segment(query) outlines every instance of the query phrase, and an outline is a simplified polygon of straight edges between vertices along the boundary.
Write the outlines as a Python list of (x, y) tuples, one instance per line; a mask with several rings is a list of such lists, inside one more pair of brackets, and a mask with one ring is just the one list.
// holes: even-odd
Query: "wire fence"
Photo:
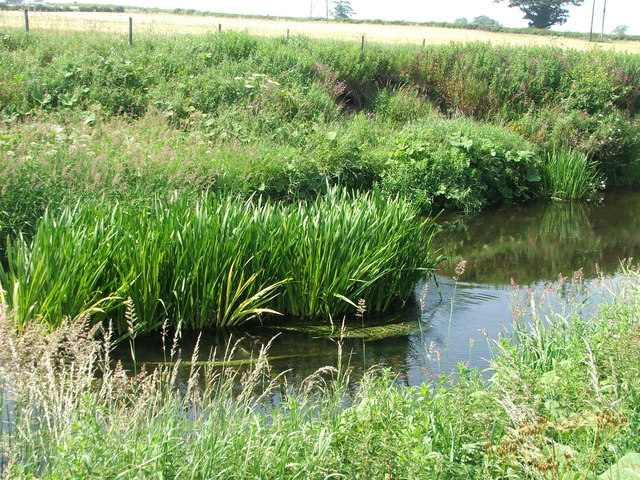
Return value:
[[(537, 45), (551, 45), (563, 48), (588, 49), (594, 46), (582, 39), (521, 34), (514, 34), (413, 25), (360, 24), (319, 21), (301, 21), (282, 19), (261, 19), (241, 17), (222, 17), (199, 15), (182, 15), (165, 13), (65, 12), (54, 12), (6, 10), (0, 12), (0, 28), (23, 28), (29, 31), (90, 31), (127, 36), (132, 43), (136, 35), (153, 34), (179, 35), (184, 34), (204, 34), (230, 30), (243, 31), (260, 36), (289, 38), (298, 35), (314, 38), (331, 39), (357, 43), (364, 49), (365, 43), (406, 44), (420, 46), (458, 42), (489, 42), (493, 44), (526, 46)], [(640, 54), (640, 42), (613, 42), (597, 45), (601, 48)]]
[[(138, 34), (200, 34), (215, 33), (228, 30), (243, 31), (262, 36), (288, 38), (297, 35), (357, 42), (362, 46), (367, 35), (363, 32), (355, 31), (352, 25), (333, 25), (327, 29), (328, 24), (320, 21), (310, 22), (287, 22), (283, 20), (265, 20), (219, 17), (174, 15), (168, 14), (147, 14), (76, 12), (0, 11), (0, 28), (24, 28), (28, 31), (89, 31), (134, 36)], [(375, 40), (385, 42), (423, 44), (426, 40), (403, 39), (397, 36), (394, 41), (392, 36), (376, 35)]]

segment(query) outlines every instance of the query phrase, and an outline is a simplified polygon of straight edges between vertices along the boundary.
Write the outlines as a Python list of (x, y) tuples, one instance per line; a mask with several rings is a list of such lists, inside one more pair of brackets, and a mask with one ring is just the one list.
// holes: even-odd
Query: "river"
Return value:
[[(184, 335), (179, 344), (178, 355), (184, 360), (190, 360), (198, 336), (201, 359), (217, 348), (218, 359), (229, 344), (236, 344), (236, 359), (254, 356), (261, 346), (271, 341), (269, 352), (273, 375), (285, 372), (286, 379), (296, 383), (325, 365), (335, 366), (340, 361), (351, 369), (353, 378), (357, 378), (367, 369), (376, 365), (388, 367), (406, 384), (415, 385), (435, 376), (455, 370), (460, 364), (486, 371), (498, 336), (508, 334), (515, 312), (529, 309), (532, 297), (543, 314), (552, 306), (555, 311), (568, 313), (579, 310), (587, 314), (608, 298), (605, 290), (614, 288), (619, 279), (617, 272), (623, 259), (640, 258), (640, 192), (610, 192), (598, 203), (540, 203), (524, 206), (498, 209), (473, 215), (443, 215), (438, 220), (441, 231), (437, 237), (436, 246), (447, 260), (441, 264), (435, 276), (423, 279), (417, 287), (415, 301), (393, 316), (393, 321), (402, 323), (393, 336), (376, 340), (314, 338), (318, 335), (266, 328), (254, 328), (249, 331), (214, 331)], [(161, 362), (166, 358), (159, 338), (141, 338), (135, 344), (137, 362)], [(115, 353), (124, 361), (130, 362), (128, 345)], [(360, 322), (364, 325), (385, 321), (368, 317), (366, 311)], [(464, 259), (464, 273), (459, 272)]]

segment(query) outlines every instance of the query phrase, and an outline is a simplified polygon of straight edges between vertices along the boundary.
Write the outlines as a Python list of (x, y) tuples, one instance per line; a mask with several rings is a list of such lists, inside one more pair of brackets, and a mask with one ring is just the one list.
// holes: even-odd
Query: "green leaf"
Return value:
[(541, 176), (536, 168), (528, 164), (527, 169), (526, 176), (526, 180), (529, 182), (538, 182), (541, 180)]
[(640, 453), (629, 453), (624, 456), (615, 464), (597, 478), (600, 480), (640, 480)]

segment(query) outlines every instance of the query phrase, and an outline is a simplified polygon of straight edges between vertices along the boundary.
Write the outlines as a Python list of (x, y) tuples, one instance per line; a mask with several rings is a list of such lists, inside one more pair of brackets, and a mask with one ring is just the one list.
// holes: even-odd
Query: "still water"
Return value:
[[(262, 345), (271, 341), (269, 354), (274, 375), (285, 371), (288, 381), (297, 382), (324, 366), (336, 366), (341, 349), (343, 363), (351, 368), (355, 379), (374, 364), (389, 367), (405, 384), (416, 385), (430, 377), (455, 370), (460, 363), (483, 370), (488, 368), (488, 359), (492, 356), (495, 339), (509, 331), (515, 308), (529, 309), (528, 300), (533, 295), (542, 309), (551, 306), (557, 311), (591, 311), (608, 298), (600, 286), (615, 288), (620, 260), (640, 257), (640, 192), (616, 192), (607, 194), (602, 203), (538, 204), (515, 208), (505, 208), (470, 216), (444, 216), (439, 219), (441, 231), (435, 243), (447, 260), (441, 264), (435, 276), (423, 279), (417, 287), (415, 300), (394, 316), (393, 321), (402, 323), (402, 334), (373, 341), (354, 339), (335, 340), (270, 328), (255, 328), (248, 332), (204, 332), (200, 338), (200, 359), (217, 349), (220, 358), (228, 344), (236, 344), (235, 359), (254, 357)], [(135, 348), (137, 362), (162, 362), (165, 357), (160, 339), (144, 338), (137, 341)], [(191, 359), (197, 335), (185, 334), (180, 342), (178, 354), (184, 360)], [(466, 259), (464, 273), (456, 273), (456, 267)], [(364, 324), (381, 322), (364, 314)], [(129, 349), (125, 347), (118, 354), (125, 360)]]

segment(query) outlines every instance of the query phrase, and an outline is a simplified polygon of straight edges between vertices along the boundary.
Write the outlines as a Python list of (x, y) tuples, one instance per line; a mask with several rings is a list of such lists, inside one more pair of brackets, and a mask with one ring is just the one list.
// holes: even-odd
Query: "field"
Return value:
[[(313, 38), (351, 41), (359, 44), (364, 34), (366, 42), (422, 45), (423, 40), (430, 45), (439, 45), (454, 42), (487, 42), (493, 45), (528, 46), (549, 46), (585, 50), (599, 49), (619, 52), (640, 53), (640, 42), (611, 41), (604, 43), (590, 43), (584, 40), (564, 37), (500, 33), (474, 30), (405, 25), (341, 23), (317, 21), (304, 22), (281, 18), (265, 19), (226, 16), (222, 17), (157, 13), (35, 12), (29, 12), (30, 28), (34, 30), (93, 31), (127, 34), (129, 17), (133, 18), (134, 34), (146, 33), (167, 34), (200, 34), (217, 31), (219, 24), (225, 30), (245, 31), (251, 34), (273, 37), (285, 36), (288, 29), (291, 35), (302, 35)], [(0, 11), (0, 28), (17, 27), (24, 25), (24, 14), (19, 11)]]

